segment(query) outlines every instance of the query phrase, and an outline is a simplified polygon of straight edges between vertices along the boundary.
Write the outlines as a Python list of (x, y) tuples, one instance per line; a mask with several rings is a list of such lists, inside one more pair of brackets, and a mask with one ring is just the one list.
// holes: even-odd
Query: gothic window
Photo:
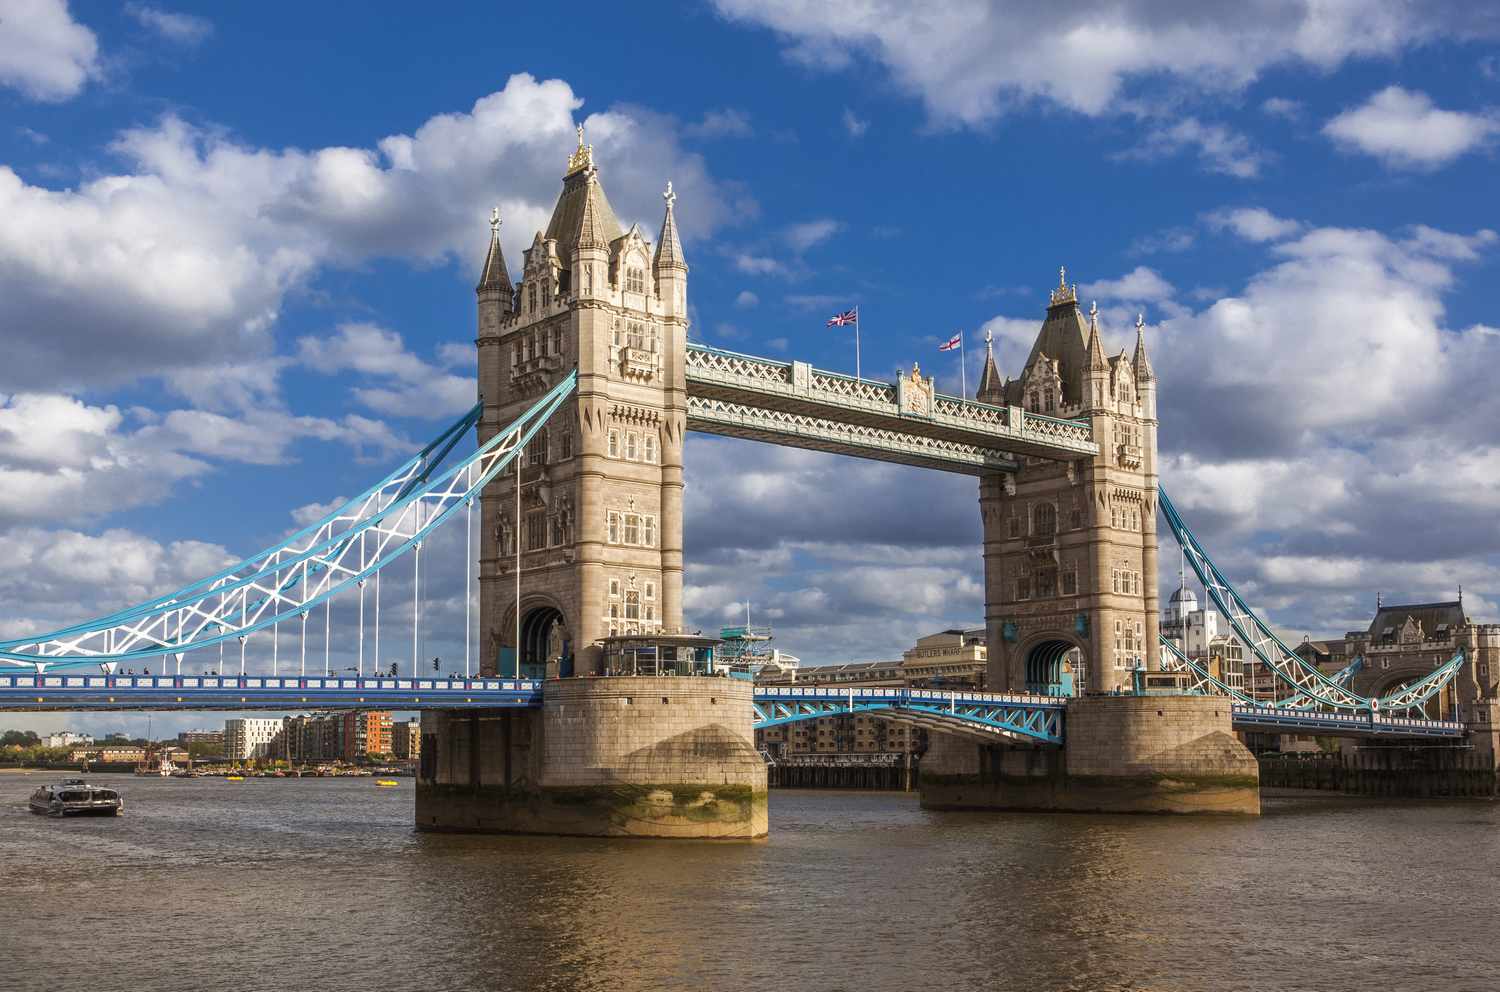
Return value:
[(649, 623), (654, 623), (655, 619), (655, 606), (649, 603), (647, 603), (644, 608), (644, 619)]
[(1030, 598), (1030, 581), (1028, 576), (1021, 576), (1016, 581), (1016, 593), (1015, 598), (1018, 600), (1026, 600)]
[(1020, 523), (1019, 519), (1013, 516), (1008, 521), (1008, 536), (1011, 538), (1016, 538), (1020, 536)]
[(1036, 574), (1036, 594), (1038, 598), (1049, 598), (1056, 595), (1057, 572), (1056, 568), (1042, 568)]
[(623, 544), (634, 545), (639, 543), (640, 515), (628, 512), (624, 517)]
[(620, 580), (617, 578), (610, 578), (608, 585), (608, 593), (611, 598), (618, 598), (620, 595)]
[(518, 368), (524, 360), (521, 341), (518, 337), (513, 344), (513, 351), (512, 362), (513, 370)]
[(1056, 531), (1056, 508), (1051, 502), (1043, 502), (1036, 505), (1033, 514), (1033, 533), (1037, 536), (1052, 536)]
[(1029, 396), (1029, 407), (1034, 413), (1040, 410), (1038, 393), (1036, 391), (1032, 391)]
[(1045, 393), (1045, 409), (1048, 413), (1054, 410), (1054, 392), (1049, 388)]
[(533, 280), (529, 285), (528, 299), (529, 303), (529, 309), (534, 312), (537, 308), (537, 287)]
[(554, 545), (561, 545), (565, 543), (565, 539), (563, 531), (563, 516), (559, 513), (551, 516), (551, 543)]
[(1062, 573), (1061, 580), (1061, 593), (1065, 596), (1077, 594), (1077, 574), (1075, 570), (1070, 569)]
[(625, 619), (628, 621), (640, 620), (640, 594), (635, 590), (628, 590), (625, 595)]
[(612, 334), (612, 342), (614, 347), (619, 348), (622, 343), (622, 334), (618, 319), (613, 323)]
[(560, 324), (552, 329), (552, 354), (561, 356), (563, 350), (563, 332), (562, 327)]
[(655, 435), (649, 433), (644, 436), (643, 458), (645, 462), (653, 464), (657, 463), (657, 439)]
[(538, 550), (546, 547), (547, 529), (547, 523), (544, 511), (535, 511), (527, 515), (526, 522), (526, 544), (527, 550)]
[(547, 449), (547, 432), (544, 428), (533, 438), (528, 451), (528, 464), (532, 467), (537, 467), (545, 464)]
[(607, 515), (607, 539), (609, 543), (616, 544), (620, 543), (621, 515), (618, 511), (609, 511)]
[(608, 436), (608, 456), (611, 458), (620, 458), (620, 439), (618, 430), (610, 429)]
[(651, 581), (647, 581), (644, 585), (644, 595), (646, 600), (650, 601), (655, 599), (655, 583)]
[(1075, 508), (1070, 513), (1070, 527), (1075, 530), (1082, 528), (1082, 515), (1081, 510)]
[(639, 433), (632, 431), (626, 433), (625, 442), (625, 458), (630, 461), (635, 461), (639, 460)]
[(545, 307), (551, 304), (551, 282), (549, 278), (543, 281), (542, 294), (542, 305)]
[(627, 292), (641, 293), (645, 292), (644, 274), (642, 269), (634, 267), (627, 269), (626, 278), (626, 288)]
[(559, 451), (558, 456), (560, 460), (565, 460), (573, 457), (573, 434), (571, 428), (564, 428), (559, 432), (558, 447)]
[(643, 519), (643, 538), (642, 542), (645, 547), (655, 547), (655, 532), (656, 518), (653, 516), (645, 516)]

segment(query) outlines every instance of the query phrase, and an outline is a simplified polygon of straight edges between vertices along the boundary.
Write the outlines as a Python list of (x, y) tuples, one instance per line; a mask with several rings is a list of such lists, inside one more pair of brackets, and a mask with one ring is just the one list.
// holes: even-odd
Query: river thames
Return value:
[(927, 813), (908, 794), (774, 791), (768, 842), (745, 844), (426, 835), (411, 828), (413, 780), (380, 790), (368, 779), (259, 780), (99, 778), (124, 790), (124, 818), (56, 821), (28, 814), (26, 796), (57, 775), (0, 774), (0, 886), (7, 912), (0, 934), (0, 988), (173, 990), (346, 989), (405, 990), (899, 989), (1492, 990), (1499, 986), (1500, 808), (1492, 804), (1379, 805), (1353, 800), (1271, 800), (1262, 819)]

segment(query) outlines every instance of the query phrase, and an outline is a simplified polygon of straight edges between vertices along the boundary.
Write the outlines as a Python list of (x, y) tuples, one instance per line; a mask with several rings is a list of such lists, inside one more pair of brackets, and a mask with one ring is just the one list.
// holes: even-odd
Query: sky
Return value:
[[(1500, 329), (1491, 292), (1500, 274), (1495, 172), (1500, 130), (1500, 8), (1488, 4), (1286, 0), (1072, 0), (1056, 3), (725, 0), (588, 7), (562, 27), (548, 6), (364, 4), (359, 18), (325, 5), (66, 4), (60, 0), (0, 0), (0, 637), (50, 629), (172, 589), (275, 541), (335, 499), (361, 490), (474, 402), (474, 287), (496, 205), (510, 269), (549, 214), (581, 122), (617, 214), (655, 236), (666, 180), (676, 188), (695, 340), (852, 372), (853, 336), (823, 326), (833, 311), (860, 306), (864, 375), (886, 378), (915, 361), (956, 392), (959, 361), (936, 346), (962, 329), (972, 385), (990, 332), (1003, 374), (1018, 375), (1061, 265), (1099, 310), (1107, 348), (1128, 347), (1139, 311), (1160, 385), (1162, 482), (1217, 561), (1272, 624), (1298, 639), (1367, 626), (1375, 602), (1451, 599), (1460, 587), (1474, 619), (1500, 622)], [(745, 613), (775, 626), (778, 646), (812, 663), (894, 658), (920, 635), (983, 618), (975, 480), (695, 434), (687, 444), (687, 623), (709, 629)], [(463, 533), (441, 534), (424, 562), (422, 656), (462, 669)], [(16, 726), (144, 730), (144, 716), (11, 717)], [(347, 663), (352, 619), (338, 615), (332, 656)], [(411, 576), (387, 576), (391, 604), (411, 599)], [(156, 717), (157, 724), (212, 725), (206, 716)], [(1175, 582), (1176, 554), (1163, 547), (1163, 585)]]

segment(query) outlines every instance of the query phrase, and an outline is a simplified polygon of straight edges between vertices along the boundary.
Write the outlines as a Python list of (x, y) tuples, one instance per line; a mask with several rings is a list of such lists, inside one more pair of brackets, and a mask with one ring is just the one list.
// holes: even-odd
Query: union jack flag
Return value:
[(858, 318), (857, 313), (857, 309), (852, 309), (834, 315), (827, 320), (826, 327), (844, 326), (850, 324), (857, 324)]
[(960, 349), (961, 344), (961, 334), (954, 334), (947, 342), (940, 344), (938, 350), (944, 352)]

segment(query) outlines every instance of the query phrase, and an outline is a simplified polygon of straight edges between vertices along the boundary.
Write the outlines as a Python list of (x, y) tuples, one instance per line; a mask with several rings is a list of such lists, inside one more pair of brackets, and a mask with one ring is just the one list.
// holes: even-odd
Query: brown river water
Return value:
[(1318, 990), (1498, 990), (1500, 982), (1500, 807), (1489, 803), (1381, 805), (1355, 800), (1271, 800), (1261, 819), (927, 813), (912, 796), (887, 793), (772, 791), (770, 840), (752, 844), (426, 835), (411, 829), (413, 780), (382, 790), (369, 780), (166, 780), (96, 775), (123, 790), (128, 808), (123, 818), (56, 821), (27, 813), (26, 796), (57, 775), (0, 775), (0, 990), (609, 990)]

